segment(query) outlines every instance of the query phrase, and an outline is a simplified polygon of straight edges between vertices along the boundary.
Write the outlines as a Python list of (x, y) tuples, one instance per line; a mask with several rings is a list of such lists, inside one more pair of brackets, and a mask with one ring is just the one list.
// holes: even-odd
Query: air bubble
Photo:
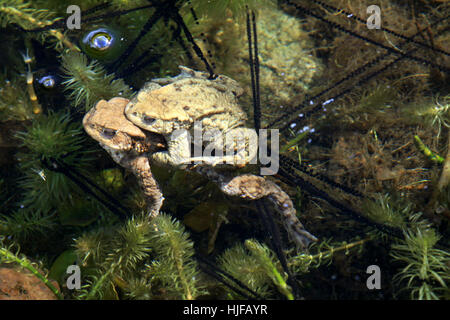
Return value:
[(322, 105), (324, 106), (334, 101), (334, 99), (332, 98), (324, 102), (323, 103)]

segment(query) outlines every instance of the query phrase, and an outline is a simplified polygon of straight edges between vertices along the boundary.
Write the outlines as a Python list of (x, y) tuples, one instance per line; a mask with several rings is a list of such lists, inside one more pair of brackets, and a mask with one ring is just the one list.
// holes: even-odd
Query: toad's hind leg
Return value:
[(241, 198), (253, 200), (260, 199), (265, 197), (273, 203), (275, 208), (282, 216), (283, 222), (288, 233), (297, 246), (302, 249), (306, 249), (312, 241), (317, 241), (317, 238), (306, 230), (303, 225), (296, 216), (296, 211), (290, 198), (280, 187), (271, 181), (259, 176), (251, 175), (242, 175), (234, 178), (221, 188), (228, 194), (234, 194), (241, 197)]
[(160, 189), (158, 184), (154, 178), (150, 169), (150, 165), (147, 156), (140, 156), (130, 160), (128, 166), (136, 176), (146, 199), (147, 204), (148, 208), (148, 212), (149, 216), (154, 217), (158, 215), (163, 203), (164, 199), (163, 195)]
[(306, 249), (309, 244), (318, 240), (315, 236), (308, 232), (297, 218), (295, 209), (292, 202), (287, 194), (277, 185), (271, 181), (259, 176), (248, 174), (238, 176), (233, 178), (227, 177), (207, 167), (200, 166), (196, 168), (197, 172), (201, 173), (217, 183), (222, 191), (227, 195), (236, 196), (249, 200), (254, 200), (266, 198), (272, 202), (275, 208), (281, 215), (286, 229), (291, 238), (300, 249)]
[(163, 203), (164, 199), (163, 195), (156, 180), (154, 178), (150, 169), (149, 159), (146, 154), (139, 155), (135, 155), (118, 151), (106, 146), (103, 146), (117, 164), (133, 172), (138, 180), (146, 200), (148, 211), (148, 215), (151, 217), (155, 217), (158, 215)]

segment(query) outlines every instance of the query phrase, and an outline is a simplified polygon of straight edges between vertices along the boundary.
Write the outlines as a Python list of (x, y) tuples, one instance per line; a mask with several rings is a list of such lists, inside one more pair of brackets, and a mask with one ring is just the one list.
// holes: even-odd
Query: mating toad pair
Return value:
[(173, 78), (155, 79), (146, 84), (131, 101), (123, 98), (114, 98), (109, 101), (102, 100), (86, 114), (83, 120), (84, 128), (89, 135), (100, 143), (118, 164), (132, 171), (138, 179), (145, 194), (148, 198), (150, 215), (157, 215), (164, 199), (151, 173), (149, 160), (173, 167), (184, 168), (192, 161), (202, 162), (193, 168), (217, 183), (223, 192), (246, 199), (253, 200), (265, 197), (273, 203), (277, 211), (281, 213), (287, 230), (298, 246), (305, 247), (309, 242), (318, 240), (307, 231), (296, 217), (296, 211), (287, 194), (271, 181), (259, 176), (247, 174), (235, 177), (230, 177), (214, 170), (215, 165), (224, 161), (242, 167), (242, 159), (252, 159), (253, 155), (248, 154), (246, 145), (235, 146), (236, 153), (232, 156), (226, 155), (221, 158), (215, 157), (191, 157), (191, 146), (185, 143), (187, 138), (178, 132), (192, 133), (195, 122), (200, 122), (204, 131), (213, 129), (224, 134), (231, 131), (237, 135), (246, 135), (250, 129), (244, 127), (247, 116), (239, 105), (237, 98), (243, 94), (243, 90), (236, 81), (221, 74), (214, 79), (209, 79), (209, 74), (192, 70), (181, 66), (181, 74)]

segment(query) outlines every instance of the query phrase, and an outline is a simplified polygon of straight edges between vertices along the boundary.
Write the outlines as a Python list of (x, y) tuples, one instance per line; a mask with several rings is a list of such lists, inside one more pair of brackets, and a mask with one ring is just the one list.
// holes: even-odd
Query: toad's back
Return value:
[(217, 79), (213, 80), (191, 77), (180, 79), (161, 87), (157, 82), (152, 81), (145, 86), (131, 102), (127, 108), (127, 115), (134, 115), (134, 117), (144, 117), (172, 122), (176, 122), (181, 125), (176, 127), (190, 128), (195, 121), (201, 121), (204, 127), (213, 127), (221, 130), (225, 130), (239, 126), (244, 125), (247, 118), (245, 113), (238, 104), (237, 97), (242, 93), (242, 89), (236, 86), (228, 87), (224, 81), (223, 76), (219, 76)]

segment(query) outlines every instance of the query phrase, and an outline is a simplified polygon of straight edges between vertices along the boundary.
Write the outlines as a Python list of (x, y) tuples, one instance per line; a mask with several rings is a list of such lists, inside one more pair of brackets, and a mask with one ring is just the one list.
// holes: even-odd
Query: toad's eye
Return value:
[(82, 39), (80, 44), (84, 52), (91, 57), (105, 62), (111, 62), (118, 58), (125, 48), (124, 41), (125, 43), (124, 37), (121, 37), (117, 32), (110, 28), (98, 28), (87, 33)]
[(106, 128), (101, 131), (101, 136), (106, 139), (112, 139), (115, 135), (116, 134), (116, 130), (108, 129)]
[(146, 115), (145, 114), (142, 118), (143, 123), (147, 125), (151, 125), (157, 120), (154, 118), (150, 117)]

